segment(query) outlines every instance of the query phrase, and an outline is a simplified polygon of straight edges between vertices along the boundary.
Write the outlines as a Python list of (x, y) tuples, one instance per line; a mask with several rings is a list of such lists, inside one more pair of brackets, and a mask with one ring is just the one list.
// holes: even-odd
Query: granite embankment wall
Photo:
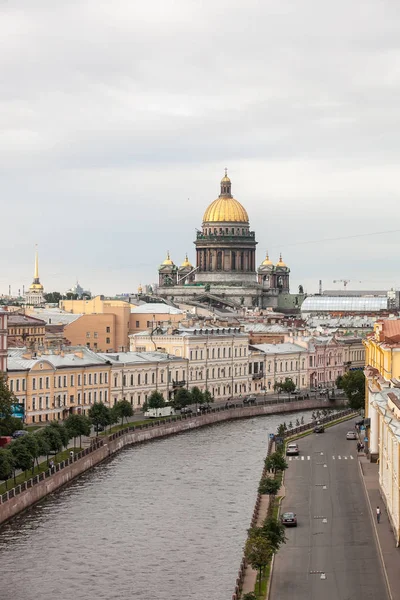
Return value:
[(94, 439), (92, 445), (75, 456), (75, 459), (69, 459), (57, 465), (54, 471), (49, 470), (12, 489), (0, 496), (0, 524), (6, 522), (17, 514), (27, 509), (45, 497), (99, 463), (129, 445), (150, 441), (163, 437), (177, 434), (201, 427), (208, 426), (225, 421), (281, 413), (326, 408), (328, 403), (313, 399), (298, 401), (293, 401), (281, 403), (265, 403), (248, 407), (237, 405), (233, 408), (227, 409), (222, 407), (214, 408), (205, 414), (192, 416), (176, 416), (164, 421), (149, 421), (146, 425), (132, 426), (104, 438)]

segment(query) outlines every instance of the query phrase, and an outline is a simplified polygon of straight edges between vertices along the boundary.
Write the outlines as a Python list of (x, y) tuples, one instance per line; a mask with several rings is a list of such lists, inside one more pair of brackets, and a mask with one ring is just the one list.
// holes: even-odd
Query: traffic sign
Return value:
[(274, 440), (275, 436), (273, 433), (270, 433), (269, 435), (269, 439)]
[(368, 437), (364, 437), (364, 442), (368, 442)]

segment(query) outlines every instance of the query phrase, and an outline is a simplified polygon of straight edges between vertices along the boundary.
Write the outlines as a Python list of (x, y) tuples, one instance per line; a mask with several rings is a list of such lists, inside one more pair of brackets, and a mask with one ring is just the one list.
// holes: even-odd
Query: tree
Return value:
[(55, 427), (50, 426), (46, 426), (41, 433), (45, 438), (47, 444), (49, 448), (49, 453), (53, 452), (56, 458), (57, 453), (61, 451), (63, 446), (63, 442), (59, 430)]
[(50, 293), (44, 294), (44, 296), (46, 303), (53, 304), (58, 304), (62, 297), (61, 293), (57, 292), (52, 292)]
[(131, 404), (126, 400), (120, 400), (114, 407), (115, 411), (118, 416), (122, 420), (122, 424), (123, 426), (124, 418), (129, 418), (127, 417), (133, 416), (133, 408)]
[(64, 426), (67, 430), (69, 432), (69, 436), (74, 439), (74, 447), (76, 447), (76, 437), (80, 437), (80, 448), (82, 448), (82, 435), (89, 436), (91, 429), (91, 424), (90, 420), (86, 416), (78, 414), (72, 414), (65, 420)]
[(257, 599), (256, 595), (252, 592), (248, 592), (250, 593), (247, 593), (242, 596), (242, 600), (257, 600)]
[(56, 421), (53, 421), (46, 427), (55, 429), (59, 434), (62, 443), (62, 447), (63, 447), (67, 448), (70, 440), (73, 436), (71, 436), (68, 430), (65, 426), (61, 424)]
[[(111, 433), (112, 425), (120, 423), (119, 422), (119, 415), (116, 409), (116, 405), (114, 405), (109, 411), (109, 420), (110, 430), (109, 430)], [(147, 402), (143, 403), (147, 406)]]
[(343, 375), (341, 383), (342, 388), (348, 398), (350, 407), (355, 410), (358, 410), (364, 407), (365, 401), (365, 377), (363, 371), (349, 371)]
[(103, 404), (103, 403), (99, 402), (94, 404), (89, 410), (89, 418), (94, 427), (98, 436), (98, 430), (99, 426), (106, 427), (107, 424), (109, 424), (110, 414), (110, 409)]
[(14, 457), (10, 449), (0, 449), (0, 479), (6, 481), (6, 490), (8, 486), (8, 480), (12, 475), (14, 467)]
[(147, 408), (150, 409), (156, 409), (163, 408), (165, 405), (165, 401), (163, 396), (160, 392), (156, 391), (153, 391), (151, 395), (148, 397), (147, 402)]
[(261, 480), (258, 490), (259, 493), (265, 495), (263, 494), (271, 495), (275, 496), (278, 491), (280, 487), (280, 483), (277, 479), (269, 477), (266, 477)]
[(197, 407), (198, 403), (200, 405), (204, 403), (205, 401), (204, 395), (202, 391), (196, 386), (195, 386), (191, 389), (190, 394), (191, 392), (192, 403), (196, 404)]
[(46, 456), (47, 460), (47, 464), (48, 463), (48, 459), (50, 452), (50, 445), (45, 433), (45, 430), (40, 431), (40, 432), (35, 434), (36, 436), (37, 441), (39, 449), (39, 455), (42, 456)]
[(261, 594), (261, 582), (262, 572), (270, 560), (273, 553), (269, 542), (266, 538), (260, 535), (249, 536), (246, 542), (244, 553), (246, 559), (253, 569), (258, 570), (259, 574), (259, 594)]
[(174, 408), (179, 409), (180, 409), (193, 403), (192, 396), (190, 392), (185, 388), (180, 388), (176, 394), (175, 393), (175, 397), (173, 401)]
[(32, 476), (34, 472), (35, 459), (38, 463), (38, 459), (40, 455), (39, 446), (36, 434), (30, 433), (21, 438), (21, 443), (25, 445), (28, 451), (32, 458)]
[(5, 417), (7, 418), (0, 419), (0, 436), (8, 436), (12, 435), (15, 431), (20, 430), (24, 427), (23, 426), (20, 418), (15, 417), (11, 416)]
[(15, 469), (19, 469), (25, 472), (32, 467), (33, 459), (26, 445), (21, 440), (17, 440), (10, 445), (10, 451), (12, 452), (14, 459), (14, 480), (16, 484)]
[(284, 382), (282, 384), (282, 390), (285, 392), (290, 394), (291, 393), (295, 391), (296, 387), (296, 386), (292, 379), (287, 377), (286, 377)]
[(284, 525), (280, 521), (270, 517), (264, 523), (262, 527), (262, 535), (268, 540), (273, 551), (274, 554), (279, 550), (280, 546), (285, 543), (287, 539), (285, 534), (286, 530)]
[(277, 451), (268, 456), (265, 460), (265, 466), (268, 471), (272, 471), (275, 475), (279, 471), (283, 471), (287, 469), (288, 465), (282, 453)]
[(207, 404), (213, 403), (214, 402), (214, 398), (209, 390), (206, 390), (203, 395), (204, 395), (204, 402)]
[(0, 372), (0, 419), (6, 419), (12, 417), (12, 408), (13, 404), (17, 402), (16, 398), (12, 394), (7, 385), (5, 375)]

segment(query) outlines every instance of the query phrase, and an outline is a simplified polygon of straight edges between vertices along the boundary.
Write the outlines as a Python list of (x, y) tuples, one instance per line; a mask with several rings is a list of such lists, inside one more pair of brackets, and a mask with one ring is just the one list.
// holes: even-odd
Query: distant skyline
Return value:
[[(327, 3), (304, 1), (215, 0), (134, 3), (127, 0), (56, 3), (51, 0), (0, 3), (1, 108), (0, 115), (0, 171), (2, 186), (0, 253), (0, 294), (28, 287), (33, 279), (35, 243), (39, 250), (39, 274), (46, 291), (65, 291), (78, 281), (87, 290), (108, 295), (136, 291), (140, 284), (157, 282), (157, 269), (169, 250), (176, 265), (186, 256), (195, 263), (194, 240), (206, 207), (218, 196), (220, 180), (227, 166), (234, 196), (245, 206), (258, 242), (257, 262), (261, 264), (267, 249), (273, 262), (278, 262), (280, 251), (291, 270), (291, 291), (295, 291), (300, 283), (308, 293), (317, 292), (320, 278), (325, 289), (342, 288), (334, 279), (349, 279), (348, 289), (400, 287), (398, 275), (399, 233), (396, 228), (400, 210), (400, 152), (398, 99), (400, 94), (400, 11), (396, 4), (377, 0)], [(349, 236), (385, 231), (390, 233), (360, 237)]]

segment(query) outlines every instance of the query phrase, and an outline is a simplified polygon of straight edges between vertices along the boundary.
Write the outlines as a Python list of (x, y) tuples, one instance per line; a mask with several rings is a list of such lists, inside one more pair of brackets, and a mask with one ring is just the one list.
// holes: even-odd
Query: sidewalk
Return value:
[[(383, 563), (385, 576), (391, 600), (400, 600), (400, 579), (399, 575), (400, 567), (400, 548), (396, 548), (396, 542), (390, 525), (385, 506), (379, 491), (378, 474), (378, 464), (372, 463), (363, 455), (359, 455), (359, 463), (362, 477), (366, 493), (368, 499), (379, 552)], [(376, 508), (378, 505), (381, 509), (381, 518), (379, 526), (376, 520)]]

